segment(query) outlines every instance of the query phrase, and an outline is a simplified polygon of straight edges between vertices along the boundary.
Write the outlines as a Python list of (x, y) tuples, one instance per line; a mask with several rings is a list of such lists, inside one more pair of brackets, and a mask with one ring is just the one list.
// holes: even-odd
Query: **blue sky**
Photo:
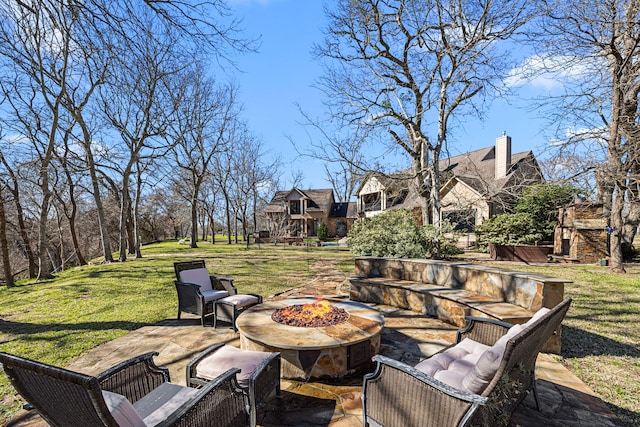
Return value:
[[(305, 158), (298, 158), (290, 140), (294, 140), (299, 144), (306, 144), (309, 139), (308, 129), (299, 123), (303, 121), (296, 105), (297, 103), (312, 117), (322, 116), (321, 92), (311, 86), (321, 73), (319, 65), (312, 57), (311, 50), (314, 43), (321, 43), (323, 36), (322, 31), (325, 21), (322, 0), (227, 0), (234, 12), (244, 20), (243, 25), (249, 37), (261, 36), (261, 45), (258, 53), (246, 55), (238, 59), (237, 63), (242, 72), (235, 74), (233, 78), (239, 84), (245, 117), (251, 130), (261, 139), (271, 155), (282, 162), (284, 174), (281, 179), (283, 185), (290, 185), (291, 175), (285, 172), (292, 168), (304, 172), (303, 188), (331, 188), (325, 178), (322, 163)], [(452, 155), (458, 154), (492, 145), (504, 130), (512, 137), (513, 153), (531, 150), (539, 157), (547, 141), (542, 134), (545, 124), (536, 118), (535, 114), (511, 105), (504, 101), (494, 103), (482, 122), (475, 119), (465, 122), (463, 127), (457, 126), (450, 135), (449, 148)], [(537, 88), (533, 85), (522, 89), (528, 96)], [(517, 105), (525, 102), (514, 100)]]

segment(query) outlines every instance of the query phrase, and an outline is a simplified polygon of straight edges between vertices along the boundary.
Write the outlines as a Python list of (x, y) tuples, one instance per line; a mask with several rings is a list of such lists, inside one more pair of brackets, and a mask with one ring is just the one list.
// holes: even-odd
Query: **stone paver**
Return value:
[[(219, 342), (239, 346), (239, 335), (226, 326), (222, 328), (201, 327), (195, 317), (181, 320), (169, 319), (157, 325), (143, 327), (123, 337), (102, 345), (70, 364), (67, 368), (90, 374), (94, 374), (132, 356), (149, 351), (158, 351), (157, 363), (166, 365), (170, 370), (172, 382), (185, 385), (185, 365), (206, 347)], [(552, 356), (541, 353), (537, 365), (537, 385), (541, 406), (540, 413), (535, 408), (535, 402), (531, 395), (526, 398), (513, 414), (510, 425), (514, 427), (554, 426), (615, 427), (623, 425), (611, 412), (604, 402)], [(363, 425), (361, 401), (361, 375), (333, 382), (301, 382), (282, 380), (282, 398), (272, 398), (259, 413), (259, 424), (265, 427), (329, 426), (334, 427), (354, 427)], [(456, 327), (416, 313), (387, 306), (376, 306), (385, 316), (385, 328), (382, 333), (380, 353), (413, 365), (454, 340)], [(306, 285), (271, 297), (277, 299), (317, 295), (328, 297), (345, 297), (344, 277), (325, 274), (321, 280), (315, 279)], [(40, 427), (47, 426), (34, 411), (20, 411), (7, 426)]]

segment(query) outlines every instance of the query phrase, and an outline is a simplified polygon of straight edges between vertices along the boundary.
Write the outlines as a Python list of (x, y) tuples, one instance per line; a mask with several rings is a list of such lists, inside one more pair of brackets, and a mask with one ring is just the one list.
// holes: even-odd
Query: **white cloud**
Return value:
[(594, 58), (578, 58), (570, 56), (547, 55), (549, 56), (534, 55), (525, 59), (520, 66), (511, 70), (504, 83), (509, 87), (518, 86), (530, 85), (536, 88), (551, 89), (562, 87), (566, 81), (576, 79), (584, 76), (595, 62)]
[(565, 130), (565, 137), (550, 140), (549, 144), (553, 146), (561, 146), (574, 143), (583, 142), (594, 142), (597, 144), (602, 144), (608, 136), (608, 131), (605, 127), (593, 128), (574, 128), (570, 127)]

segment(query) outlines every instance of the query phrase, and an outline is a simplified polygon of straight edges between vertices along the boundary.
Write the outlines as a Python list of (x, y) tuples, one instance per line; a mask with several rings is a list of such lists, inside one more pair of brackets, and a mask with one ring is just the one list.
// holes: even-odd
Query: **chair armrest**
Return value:
[(227, 277), (214, 275), (210, 275), (211, 280), (213, 289), (220, 289), (216, 285), (217, 282), (224, 288), (221, 290), (225, 290), (229, 292), (229, 295), (237, 295), (237, 288), (234, 286), (233, 281), (234, 279)]
[(259, 365), (253, 373), (250, 379), (250, 389), (254, 396), (252, 397), (256, 403), (264, 401), (271, 393), (275, 389), (278, 396), (280, 393), (280, 379), (281, 365), (280, 352), (274, 352)]
[(155, 427), (192, 426), (196, 425), (209, 426), (246, 426), (248, 421), (248, 415), (245, 408), (245, 400), (244, 395), (236, 380), (236, 375), (240, 370), (236, 368), (227, 371), (215, 379), (209, 382), (200, 389), (197, 395), (190, 399)]
[(157, 366), (153, 360), (153, 357), (158, 355), (158, 352), (149, 352), (139, 356), (129, 359), (118, 364), (97, 375), (96, 376), (102, 389), (120, 394), (126, 397), (132, 404), (163, 383), (170, 381), (169, 371), (167, 368)]
[(472, 316), (468, 316), (465, 318), (468, 322), (464, 328), (458, 330), (456, 338), (456, 343), (458, 343), (467, 337), (477, 342), (491, 346), (513, 326), (512, 324), (494, 319)]
[(463, 426), (469, 421), (476, 410), (487, 402), (487, 398), (451, 387), (404, 363), (377, 354), (373, 359), (377, 364), (374, 372), (364, 375), (362, 396), (365, 424), (370, 423), (374, 425), (419, 425), (423, 427), (433, 427), (447, 425)]

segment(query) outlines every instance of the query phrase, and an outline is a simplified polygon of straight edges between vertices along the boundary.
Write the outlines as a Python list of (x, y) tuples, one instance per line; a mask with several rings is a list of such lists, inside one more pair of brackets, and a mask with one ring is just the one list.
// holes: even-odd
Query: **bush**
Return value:
[(500, 214), (485, 221), (475, 229), (476, 237), (479, 248), (486, 250), (488, 243), (493, 243), (503, 245), (533, 245), (544, 238), (544, 229), (537, 224), (535, 218), (529, 213), (520, 212), (513, 214)]
[(453, 244), (453, 237), (445, 237), (454, 230), (448, 222), (438, 230), (431, 225), (423, 227), (418, 225), (416, 217), (410, 210), (402, 209), (385, 211), (371, 218), (363, 218), (356, 220), (348, 234), (348, 244), (352, 252), (357, 255), (367, 256), (403, 258), (423, 258), (431, 255), (433, 251), (433, 241), (440, 241), (442, 255), (446, 256), (455, 253), (459, 253)]
[(323, 221), (318, 225), (317, 234), (317, 238), (321, 241), (326, 241), (328, 238), (328, 228), (327, 224)]

